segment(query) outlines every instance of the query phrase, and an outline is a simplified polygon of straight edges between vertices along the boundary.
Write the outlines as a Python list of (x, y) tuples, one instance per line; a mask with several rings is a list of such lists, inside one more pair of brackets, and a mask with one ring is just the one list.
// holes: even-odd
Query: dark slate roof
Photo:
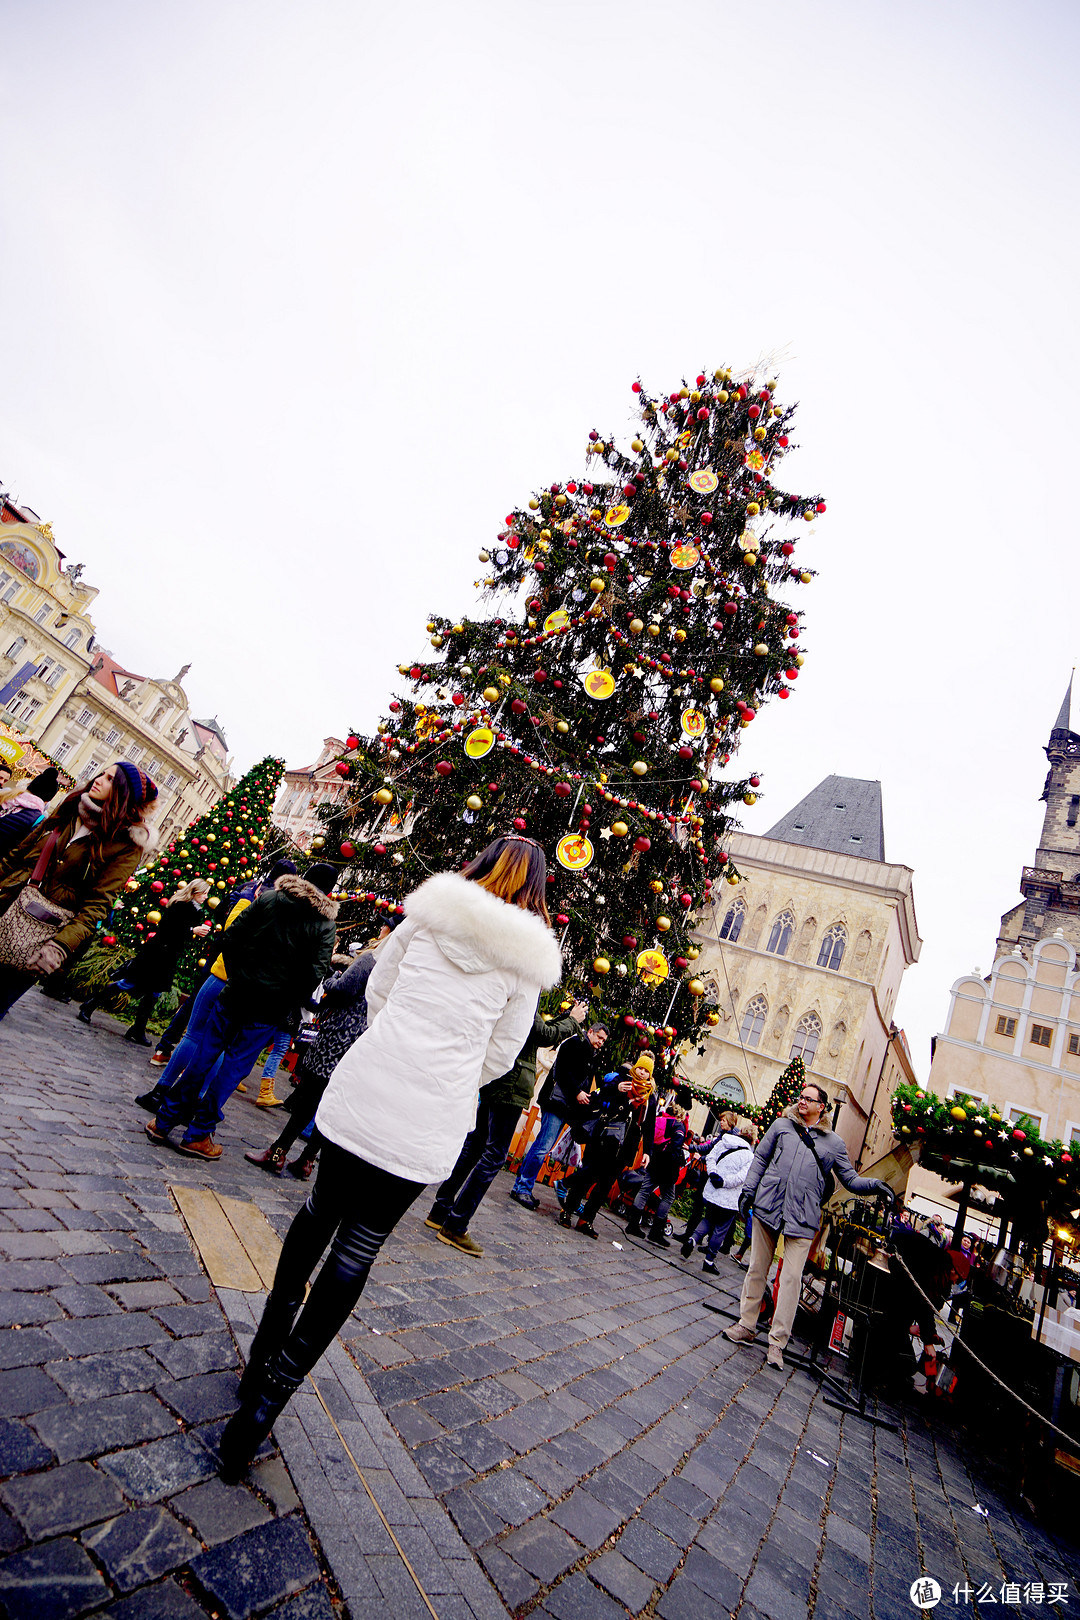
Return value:
[(885, 861), (881, 782), (834, 776), (826, 778), (763, 836), (807, 847), (854, 855), (881, 862)]
[(1058, 731), (1071, 732), (1071, 704), (1073, 679), (1071, 675), (1069, 684), (1056, 721), (1053, 730)]

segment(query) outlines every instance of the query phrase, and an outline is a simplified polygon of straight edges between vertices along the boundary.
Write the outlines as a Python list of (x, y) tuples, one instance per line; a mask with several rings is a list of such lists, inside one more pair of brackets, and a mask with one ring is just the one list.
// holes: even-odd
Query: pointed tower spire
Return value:
[(1071, 731), (1071, 707), (1072, 689), (1075, 672), (1075, 667), (1070, 675), (1070, 681), (1053, 730), (1067, 732)]

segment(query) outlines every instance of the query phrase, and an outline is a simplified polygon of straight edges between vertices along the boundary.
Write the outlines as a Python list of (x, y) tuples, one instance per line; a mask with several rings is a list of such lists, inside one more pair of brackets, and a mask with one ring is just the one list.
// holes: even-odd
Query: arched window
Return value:
[(744, 902), (740, 899), (733, 903), (728, 910), (720, 930), (719, 936), (720, 940), (728, 940), (733, 943), (738, 940), (745, 918), (746, 909)]
[(22, 651), (26, 644), (25, 638), (17, 637), (8, 648), (5, 655), (8, 658), (14, 660)]
[(817, 966), (837, 971), (842, 961), (846, 945), (846, 931), (842, 925), (835, 924), (824, 933), (817, 960)]
[(767, 947), (768, 952), (782, 956), (786, 955), (793, 935), (795, 924), (794, 918), (790, 911), (785, 910), (780, 913), (773, 924)]
[(757, 995), (749, 1001), (744, 1011), (740, 1029), (740, 1038), (743, 1044), (755, 1047), (758, 1045), (767, 1013), (767, 1002), (763, 996)]
[(809, 1012), (801, 1018), (795, 1030), (789, 1056), (790, 1058), (801, 1057), (807, 1068), (812, 1066), (822, 1031), (821, 1019), (815, 1013)]
[(78, 629), (71, 629), (64, 638), (64, 646), (70, 649), (76, 648), (81, 640), (81, 631)]

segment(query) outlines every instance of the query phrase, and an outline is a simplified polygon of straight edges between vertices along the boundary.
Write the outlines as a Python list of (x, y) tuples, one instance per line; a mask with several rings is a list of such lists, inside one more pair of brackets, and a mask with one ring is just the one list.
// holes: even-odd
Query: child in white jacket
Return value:
[(683, 1258), (689, 1258), (697, 1244), (706, 1248), (702, 1269), (708, 1273), (716, 1273), (715, 1257), (730, 1233), (737, 1215), (739, 1194), (753, 1159), (754, 1129), (749, 1124), (733, 1131), (734, 1117), (730, 1115), (720, 1121), (723, 1126), (730, 1119), (730, 1124), (715, 1141), (706, 1158), (706, 1178), (703, 1188), (703, 1215), (696, 1229), (683, 1242), (681, 1250)]

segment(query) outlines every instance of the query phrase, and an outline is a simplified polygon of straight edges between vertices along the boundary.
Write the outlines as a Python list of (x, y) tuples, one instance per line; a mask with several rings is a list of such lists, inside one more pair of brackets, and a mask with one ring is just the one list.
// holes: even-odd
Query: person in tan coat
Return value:
[(155, 840), (153, 831), (145, 822), (158, 791), (152, 780), (127, 760), (107, 766), (85, 789), (75, 788), (54, 811), (0, 858), (0, 914), (6, 911), (30, 880), (36, 864), (52, 834), (57, 835), (53, 853), (39, 886), (46, 898), (74, 914), (71, 920), (40, 948), (28, 972), (0, 966), (0, 1019), (37, 979), (62, 969), (93, 934)]

